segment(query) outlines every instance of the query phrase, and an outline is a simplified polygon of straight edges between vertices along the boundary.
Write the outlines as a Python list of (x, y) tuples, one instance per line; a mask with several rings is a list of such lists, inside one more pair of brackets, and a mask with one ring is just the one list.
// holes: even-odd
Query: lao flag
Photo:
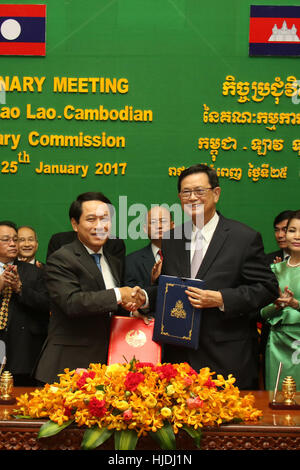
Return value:
[(16, 55), (45, 56), (46, 44), (45, 40), (46, 22), (46, 5), (2, 5), (0, 7), (0, 55)]
[(300, 56), (300, 6), (265, 6), (251, 5), (250, 11), (249, 46), (249, 56)]

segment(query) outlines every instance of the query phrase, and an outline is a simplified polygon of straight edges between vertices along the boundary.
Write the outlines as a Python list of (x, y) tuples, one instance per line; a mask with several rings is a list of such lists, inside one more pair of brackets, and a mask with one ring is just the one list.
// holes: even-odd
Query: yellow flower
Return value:
[(106, 373), (108, 376), (115, 377), (119, 375), (123, 372), (124, 374), (124, 368), (122, 365), (115, 363), (117, 364), (112, 364), (106, 367)]
[(121, 411), (124, 411), (128, 409), (129, 407), (128, 402), (124, 400), (120, 400), (115, 403), (115, 407)]
[(161, 413), (164, 418), (167, 418), (171, 416), (172, 414), (172, 413), (171, 409), (167, 407), (163, 407), (161, 410)]
[(170, 396), (174, 394), (176, 390), (175, 389), (173, 385), (168, 385), (166, 388), (166, 392), (168, 396)]
[(154, 408), (156, 406), (157, 402), (157, 401), (154, 397), (150, 395), (150, 396), (147, 397), (145, 401), (145, 405), (149, 408)]

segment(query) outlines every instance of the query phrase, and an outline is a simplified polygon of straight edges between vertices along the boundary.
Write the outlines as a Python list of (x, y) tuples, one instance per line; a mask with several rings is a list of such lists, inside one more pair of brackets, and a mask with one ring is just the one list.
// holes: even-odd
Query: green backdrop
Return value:
[[(196, 0), (50, 0), (42, 3), (47, 4), (46, 57), (1, 56), (0, 74), (10, 87), (1, 106), (0, 178), (1, 198), (1, 219), (13, 219), (18, 225), (29, 224), (36, 228), (40, 240), (39, 259), (44, 260), (49, 238), (53, 233), (70, 229), (68, 214), (69, 205), (79, 193), (91, 190), (102, 190), (118, 208), (119, 196), (128, 196), (127, 204), (177, 203), (177, 174), (181, 168), (200, 162), (211, 164), (219, 171), (222, 191), (219, 208), (224, 215), (245, 222), (262, 233), (267, 252), (275, 249), (272, 227), (273, 217), (284, 208), (299, 209), (299, 158), (298, 151), (300, 104), (289, 95), (290, 77), (299, 78), (299, 57), (248, 57), (250, 5), (282, 5), (283, 1), (214, 0), (207, 2)], [(71, 146), (62, 139), (63, 144), (50, 146), (50, 136), (103, 136), (105, 132), (107, 146)], [(47, 165), (67, 164), (69, 170), (88, 165), (87, 175), (37, 173), (41, 163), (47, 171)], [(45, 77), (40, 92), (34, 81), (32, 90), (23, 91), (23, 77)], [(11, 149), (11, 141), (5, 146), (4, 134), (21, 135), (17, 149)], [(145, 244), (145, 240), (126, 240), (128, 253)], [(107, 93), (101, 89), (103, 79), (109, 79), (118, 88)], [(234, 92), (226, 94), (225, 82), (234, 83)], [(6, 119), (12, 109), (20, 117)], [(84, 117), (84, 109), (98, 110), (93, 112)], [(111, 111), (111, 119), (104, 120), (106, 111)], [(198, 141), (205, 138), (201, 150)], [(257, 82), (263, 83), (258, 94)]]

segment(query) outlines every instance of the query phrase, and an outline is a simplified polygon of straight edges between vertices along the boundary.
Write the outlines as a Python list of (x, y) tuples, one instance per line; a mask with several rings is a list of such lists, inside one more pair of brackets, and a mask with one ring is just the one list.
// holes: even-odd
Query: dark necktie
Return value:
[(95, 262), (99, 270), (102, 271), (100, 262), (101, 254), (98, 254), (95, 253), (91, 254), (91, 255)]
[(159, 249), (158, 253), (160, 257), (160, 260), (163, 261), (163, 257), (161, 249), (160, 251)]

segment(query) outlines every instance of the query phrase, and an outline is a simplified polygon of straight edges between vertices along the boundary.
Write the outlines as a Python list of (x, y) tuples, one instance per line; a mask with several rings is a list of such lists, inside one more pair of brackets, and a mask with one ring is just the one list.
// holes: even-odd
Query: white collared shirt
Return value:
[(151, 243), (152, 252), (154, 257), (155, 261), (156, 262), (160, 261), (161, 258), (159, 254), (160, 248), (158, 247), (153, 243)]
[[(106, 289), (114, 289), (116, 296), (117, 302), (121, 304), (121, 295), (118, 287), (116, 287), (116, 282), (113, 276), (109, 265), (103, 253), (103, 247), (101, 247), (101, 249), (95, 254), (100, 254), (101, 255), (100, 259), (100, 263), (101, 269), (102, 274)], [(90, 255), (95, 253), (95, 252), (85, 245), (84, 245), (86, 249)]]
[(190, 260), (192, 261), (195, 249), (196, 237), (197, 231), (201, 231), (202, 241), (203, 257), (204, 257), (212, 238), (216, 228), (219, 221), (219, 216), (216, 211), (214, 215), (207, 224), (206, 223), (202, 229), (203, 230), (198, 229), (194, 224), (191, 237), (191, 241)]

